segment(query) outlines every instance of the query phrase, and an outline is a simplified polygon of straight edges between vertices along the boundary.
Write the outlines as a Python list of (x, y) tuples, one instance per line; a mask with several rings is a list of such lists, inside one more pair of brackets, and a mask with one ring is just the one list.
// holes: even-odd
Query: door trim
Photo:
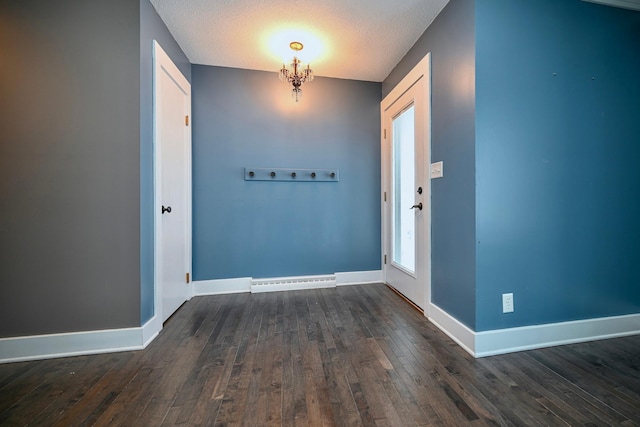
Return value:
[[(383, 194), (381, 198), (381, 214), (382, 222), (381, 233), (382, 247), (381, 260), (384, 280), (387, 284), (387, 269), (392, 264), (391, 254), (386, 253), (389, 246), (389, 241), (390, 236), (388, 212), (386, 204), (390, 203), (391, 191), (390, 185), (389, 153), (385, 146), (387, 139), (385, 139), (385, 113), (395, 102), (399, 98), (414, 86), (419, 80), (424, 79), (423, 91), (421, 95), (424, 99), (424, 114), (422, 118), (427, 125), (423, 127), (425, 172), (424, 195), (424, 200), (428, 201), (426, 205), (427, 222), (422, 237), (425, 242), (424, 262), (427, 270), (425, 277), (425, 288), (424, 315), (429, 318), (431, 302), (431, 184), (430, 176), (431, 144), (431, 54), (427, 53), (423, 59), (401, 80), (381, 102), (381, 124), (380, 137), (382, 154), (381, 159), (381, 186)], [(391, 130), (387, 130), (387, 137), (391, 139)], [(384, 263), (385, 253), (387, 256), (387, 264)], [(385, 201), (384, 193), (387, 197)]]
[[(163, 317), (162, 308), (163, 301), (162, 296), (163, 291), (161, 286), (162, 270), (161, 256), (162, 252), (162, 233), (161, 220), (162, 186), (161, 172), (162, 152), (158, 139), (159, 124), (157, 120), (157, 113), (159, 100), (158, 95), (157, 77), (164, 69), (179, 86), (185, 90), (191, 101), (191, 85), (156, 40), (153, 40), (153, 150), (154, 184), (154, 316), (162, 322)], [(189, 101), (186, 113), (189, 117), (189, 123), (185, 128), (187, 143), (185, 150), (185, 173), (188, 177), (185, 187), (186, 224), (185, 229), (185, 271), (192, 279), (192, 186), (191, 182), (192, 172), (192, 143), (191, 129), (193, 121), (191, 117), (191, 103)], [(193, 296), (192, 280), (188, 285), (188, 300)]]

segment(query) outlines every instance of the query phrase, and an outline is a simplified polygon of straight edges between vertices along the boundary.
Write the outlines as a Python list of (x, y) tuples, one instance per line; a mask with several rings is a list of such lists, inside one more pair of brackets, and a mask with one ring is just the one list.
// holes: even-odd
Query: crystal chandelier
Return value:
[[(302, 91), (301, 86), (306, 82), (310, 82), (314, 79), (313, 71), (308, 64), (306, 68), (302, 68), (301, 61), (294, 55), (293, 61), (290, 65), (289, 69), (283, 64), (279, 72), (279, 79), (292, 85), (292, 96), (298, 103), (302, 96)], [(289, 46), (295, 52), (301, 51), (303, 48), (303, 44), (299, 42), (291, 42)]]

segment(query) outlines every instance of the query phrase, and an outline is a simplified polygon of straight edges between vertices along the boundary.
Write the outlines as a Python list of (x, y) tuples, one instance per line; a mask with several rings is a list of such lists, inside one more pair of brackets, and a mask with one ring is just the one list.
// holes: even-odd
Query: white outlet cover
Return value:
[(443, 176), (443, 161), (438, 161), (440, 162), (432, 163), (431, 166), (430, 170), (431, 174), (431, 179), (444, 177)]
[(503, 309), (503, 313), (509, 313), (514, 312), (514, 306), (513, 293), (506, 293), (502, 295)]

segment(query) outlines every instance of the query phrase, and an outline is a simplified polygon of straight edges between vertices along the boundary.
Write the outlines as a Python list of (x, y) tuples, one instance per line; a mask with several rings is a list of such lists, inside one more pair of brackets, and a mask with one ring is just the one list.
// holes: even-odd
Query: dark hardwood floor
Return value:
[(640, 426), (640, 336), (536, 350), (475, 360), (384, 285), (367, 285), (330, 289), (261, 294), (241, 294), (193, 298), (172, 317), (156, 340), (142, 351), (76, 357), (0, 365), (0, 426), (86, 425), (157, 426), (161, 425), (344, 426), (512, 425), (517, 426), (597, 425)]

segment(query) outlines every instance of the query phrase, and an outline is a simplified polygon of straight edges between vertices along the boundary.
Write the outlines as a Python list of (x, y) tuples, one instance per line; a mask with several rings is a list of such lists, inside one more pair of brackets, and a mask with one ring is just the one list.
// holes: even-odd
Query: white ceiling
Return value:
[(288, 49), (288, 42), (296, 40), (306, 45), (300, 56), (304, 61), (306, 53), (317, 76), (381, 82), (386, 77), (450, 0), (191, 0), (150, 0), (191, 63), (276, 72), (285, 58), (289, 63), (294, 53)]
[(582, 0), (585, 1), (601, 4), (609, 6), (624, 8), (634, 10), (640, 11), (640, 0)]

